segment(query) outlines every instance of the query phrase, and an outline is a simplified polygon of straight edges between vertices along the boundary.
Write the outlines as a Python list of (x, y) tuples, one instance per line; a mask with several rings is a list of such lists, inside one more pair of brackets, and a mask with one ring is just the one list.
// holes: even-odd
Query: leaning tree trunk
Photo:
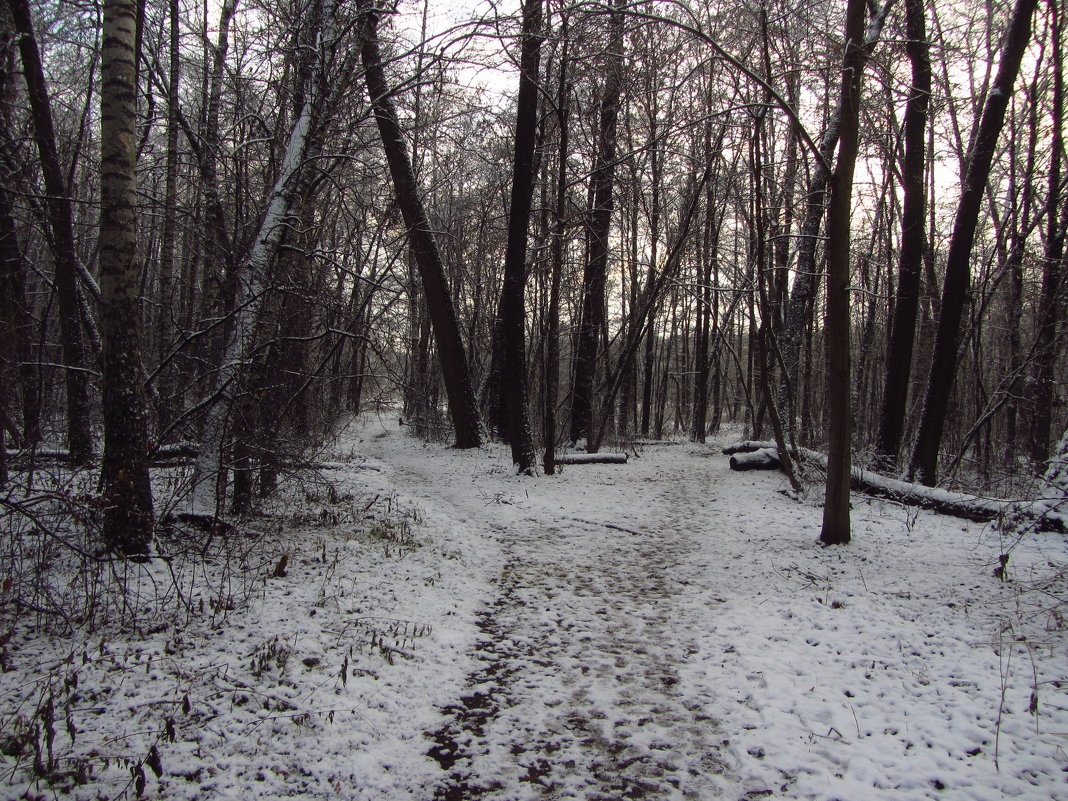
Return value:
[(508, 410), (509, 438), (513, 462), (520, 473), (533, 474), (536, 457), (529, 417), (526, 376), (524, 287), (526, 276), (527, 240), (534, 188), (538, 98), (538, 75), (542, 37), (541, 26), (541, 0), (526, 0), (523, 9), (523, 35), (515, 135), (515, 150), (507, 245), (504, 268), (504, 285), (502, 293), (503, 375)]
[(854, 169), (859, 148), (859, 131), (862, 76), (866, 56), (862, 42), (865, 0), (849, 0), (846, 13), (845, 44), (841, 83), (839, 152), (831, 182), (831, 193), (827, 218), (827, 305), (825, 329), (828, 457), (827, 479), (822, 530), (820, 540), (824, 545), (843, 544), (850, 542), (850, 486), (852, 411), (851, 407), (849, 289), (850, 219)]
[(905, 112), (904, 125), (905, 152), (902, 166), (903, 204), (897, 288), (887, 354), (887, 371), (880, 414), (876, 454), (877, 467), (888, 470), (896, 465), (902, 439), (912, 360), (925, 239), (925, 158), (926, 124), (931, 88), (931, 68), (927, 41), (923, 0), (905, 0), (907, 35), (906, 49), (912, 66), (912, 85)]
[(970, 261), (979, 215), (996, 146), (1022, 57), (1030, 37), (1030, 22), (1038, 0), (1017, 0), (1007, 32), (998, 73), (987, 97), (968, 160), (961, 197), (958, 204), (946, 265), (938, 325), (920, 425), (909, 468), (909, 478), (918, 473), (920, 482), (933, 487), (936, 480), (938, 454), (957, 366), (960, 328), (970, 281)]
[(103, 535), (109, 549), (130, 556), (146, 555), (150, 547), (154, 522), (152, 493), (150, 484), (144, 382), (140, 357), (139, 272), (136, 260), (136, 53), (137, 3), (133, 0), (105, 0), (103, 11), (103, 35), (101, 57), (101, 207), (98, 260), (100, 273), (103, 363), (104, 452), (103, 457), (104, 508)]
[(455, 448), (480, 447), (482, 438), (478, 407), (471, 385), (468, 364), (453, 303), (447, 286), (442, 259), (420, 196), (411, 162), (405, 147), (403, 134), (383, 69), (377, 33), (379, 11), (371, 6), (370, 0), (360, 0), (368, 18), (362, 53), (366, 84), (400, 208), (407, 227), (410, 246), (418, 267), (432, 325), (455, 434)]
[(47, 206), (52, 235), (56, 292), (59, 306), (60, 333), (66, 384), (68, 447), (72, 462), (85, 464), (92, 456), (93, 444), (90, 426), (90, 406), (88, 374), (85, 369), (85, 350), (80, 324), (79, 293), (71, 201), (59, 159), (50, 101), (39, 50), (33, 29), (28, 0), (8, 0), (19, 39), (19, 46), (29, 98), (35, 138), (47, 195)]
[(321, 6), (316, 45), (318, 51), (315, 65), (309, 77), (301, 111), (293, 126), (278, 176), (269, 195), (267, 208), (249, 255), (235, 272), (239, 289), (232, 326), (228, 332), (221, 364), (216, 374), (215, 387), (207, 409), (196, 460), (191, 507), (193, 513), (214, 516), (219, 512), (225, 481), (223, 457), (227, 439), (227, 425), (247, 365), (253, 350), (256, 330), (263, 304), (266, 276), (269, 263), (278, 248), (292, 205), (315, 117), (321, 104), (320, 93), (323, 71), (328, 60), (327, 49), (334, 44), (333, 18), (334, 8), (332, 0), (327, 0)]

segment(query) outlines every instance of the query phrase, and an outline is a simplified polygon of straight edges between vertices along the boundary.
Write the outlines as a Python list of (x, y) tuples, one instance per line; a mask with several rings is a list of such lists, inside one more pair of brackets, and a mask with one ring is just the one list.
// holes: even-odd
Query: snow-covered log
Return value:
[(774, 470), (782, 468), (782, 464), (779, 458), (777, 448), (762, 448), (757, 450), (737, 453), (731, 455), (729, 461), (730, 469), (738, 471), (759, 470)]
[(1068, 533), (1068, 431), (1065, 431), (1049, 462), (1038, 497), (1031, 504), (1021, 504), (1011, 519), (1006, 520), (1005, 530), (1022, 533), (1029, 529), (1052, 530)]
[(629, 456), (625, 453), (573, 453), (557, 456), (554, 462), (558, 465), (610, 464), (626, 464)]
[[(1062, 497), (1057, 508), (1063, 510), (1054, 514), (1044, 514), (1041, 501), (1033, 503), (983, 497), (936, 488), (894, 479), (854, 466), (851, 471), (851, 484), (853, 489), (875, 496), (978, 522), (986, 522), (1008, 516), (1019, 517), (1028, 521), (1038, 530), (1051, 531), (1068, 531), (1068, 503)], [(723, 454), (733, 456), (767, 450), (777, 451), (775, 443), (768, 441), (743, 441), (723, 448)], [(799, 452), (802, 460), (826, 468), (827, 458), (824, 454), (800, 447)], [(1054, 470), (1055, 459), (1051, 464), (1050, 471)]]

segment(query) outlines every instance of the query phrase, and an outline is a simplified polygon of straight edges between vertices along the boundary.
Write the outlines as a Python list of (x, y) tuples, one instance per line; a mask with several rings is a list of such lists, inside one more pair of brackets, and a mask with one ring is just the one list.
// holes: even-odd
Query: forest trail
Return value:
[[(407, 761), (382, 760), (412, 801), (606, 801), (614, 799), (864, 798), (953, 801), (1045, 797), (1068, 801), (1061, 773), (1068, 704), (1061, 689), (1042, 690), (1041, 721), (1026, 712), (1033, 687), (1061, 688), (1064, 642), (1046, 627), (1050, 567), (1064, 561), (1063, 537), (1038, 537), (1014, 547), (1012, 561), (1019, 583), (992, 578), (1003, 544), (992, 527), (853, 496), (853, 543), (845, 548), (821, 548), (818, 476), (802, 502), (786, 496), (787, 484), (780, 474), (730, 472), (719, 441), (647, 447), (624, 465), (570, 465), (558, 476), (517, 477), (503, 446), (464, 451), (418, 442), (384, 418), (363, 426), (353, 448), (376, 472), (363, 474), (367, 487), (395, 494), (398, 504), (418, 509), (418, 528), (430, 543), (445, 542), (457, 561), (440, 564), (454, 607), (426, 608), (412, 595), (413, 613), (433, 622), (447, 672), (434, 675), (435, 714), (403, 739)], [(1004, 631), (1051, 646), (1045, 657), (993, 647)]]
[[(435, 799), (621, 798), (710, 798), (721, 790), (723, 732), (704, 708), (713, 689), (681, 678), (677, 667), (698, 651), (692, 609), (715, 602), (702, 582), (697, 508), (706, 510), (715, 500), (692, 474), (693, 462), (656, 464), (638, 457), (625, 466), (568, 467), (567, 492), (490, 494), (458, 465), (479, 461), (477, 456), (452, 453), (444, 480), (441, 464), (432, 459), (391, 465), (396, 483), (442, 517), (441, 523), (490, 532), (500, 543), (504, 565), (490, 603), (479, 613), (475, 667), (441, 728), (429, 733), (431, 752), (447, 775), (434, 792)], [(370, 446), (368, 454), (389, 464), (388, 437)], [(584, 488), (574, 492), (576, 476)]]

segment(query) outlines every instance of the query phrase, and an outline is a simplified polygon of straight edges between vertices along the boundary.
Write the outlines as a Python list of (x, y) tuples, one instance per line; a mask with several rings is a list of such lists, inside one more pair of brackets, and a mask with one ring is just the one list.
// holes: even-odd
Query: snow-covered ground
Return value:
[[(249, 543), (228, 543), (230, 560), (183, 571), (179, 558), (132, 568), (131, 583), (176, 595), (174, 615), (138, 635), (114, 631), (62, 639), (35, 632), (4, 597), (0, 695), (0, 797), (111, 797), (143, 780), (146, 795), (163, 798), (520, 799), (1068, 799), (1068, 658), (1064, 576), (1068, 547), (1060, 534), (1030, 535), (1012, 549), (1006, 582), (992, 575), (1009, 544), (993, 528), (856, 496), (853, 545), (820, 549), (818, 490), (803, 504), (789, 498), (778, 474), (730, 472), (717, 444), (647, 447), (626, 465), (572, 465), (555, 477), (516, 478), (503, 448), (461, 452), (408, 439), (390, 418), (355, 424), (334, 447), (325, 485), (290, 492)], [(49, 728), (58, 782), (53, 787), (28, 777), (35, 757), (47, 764)]]

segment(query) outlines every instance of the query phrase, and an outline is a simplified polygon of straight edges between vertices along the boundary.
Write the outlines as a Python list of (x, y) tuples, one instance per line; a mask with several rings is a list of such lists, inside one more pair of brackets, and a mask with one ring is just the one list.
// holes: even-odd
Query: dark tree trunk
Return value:
[(957, 370), (959, 334), (970, 283), (970, 260), (981, 206), (997, 142), (1023, 54), (1030, 38), (1030, 22), (1038, 0), (1017, 0), (1007, 31), (997, 76), (986, 100), (967, 165), (962, 192), (957, 209), (947, 258), (937, 330), (920, 425), (909, 468), (910, 477), (918, 474), (921, 483), (932, 487), (936, 480), (938, 455), (952, 388)]
[(411, 248), (419, 269), (435, 339), (455, 434), (455, 446), (459, 448), (479, 447), (481, 443), (481, 427), (476, 399), (471, 387), (467, 360), (453, 303), (447, 286), (442, 260), (420, 197), (414, 173), (404, 142), (403, 134), (385, 77), (377, 37), (378, 11), (370, 8), (366, 0), (362, 3), (369, 17), (362, 53), (366, 83), (397, 197), (407, 227)]
[(577, 338), (571, 409), (570, 440), (574, 443), (589, 437), (593, 413), (593, 394), (596, 378), (600, 339), (605, 322), (606, 287), (610, 227), (613, 208), (614, 171), (616, 156), (616, 130), (622, 85), (623, 63), (623, 25), (622, 0), (616, 0), (611, 18), (605, 82), (601, 100), (596, 161), (592, 175), (592, 202), (587, 221), (587, 257), (583, 277), (582, 306)]
[(1047, 230), (1039, 308), (1039, 325), (1035, 350), (1035, 367), (1033, 393), (1034, 413), (1031, 430), (1031, 460), (1041, 471), (1049, 460), (1057, 351), (1057, 335), (1063, 313), (1063, 293), (1062, 280), (1065, 237), (1068, 224), (1068, 209), (1061, 181), (1061, 169), (1064, 153), (1062, 128), (1064, 119), (1062, 29), (1061, 5), (1057, 2), (1050, 2), (1053, 61), (1053, 94), (1049, 186), (1046, 204)]
[(566, 231), (565, 218), (567, 195), (567, 164), (569, 141), (568, 73), (569, 69), (568, 51), (567, 17), (564, 16), (561, 29), (562, 52), (560, 59), (556, 99), (556, 113), (558, 129), (558, 161), (554, 205), (555, 230), (552, 239), (550, 257), (550, 293), (548, 310), (545, 376), (544, 445), (543, 467), (546, 475), (555, 474), (556, 456), (557, 418), (556, 409), (560, 367), (559, 318), (560, 296)]
[[(0, 485), (7, 482), (6, 435), (12, 415), (9, 410), (14, 406), (18, 395), (17, 364), (28, 360), (29, 340), (24, 294), (24, 267), (15, 225), (6, 188), (0, 186)], [(14, 446), (19, 447), (24, 445), (23, 438), (15, 438)], [(28, 387), (35, 386), (31, 380)], [(24, 419), (24, 428), (29, 421)]]
[(849, 0), (846, 13), (845, 46), (841, 84), (839, 153), (832, 178), (827, 220), (827, 304), (825, 332), (828, 462), (823, 521), (820, 540), (824, 545), (845, 544), (850, 541), (850, 486), (852, 418), (850, 368), (850, 327), (849, 294), (851, 197), (855, 164), (859, 148), (859, 131), (862, 76), (866, 57), (862, 42), (865, 0)]
[(925, 222), (926, 208), (924, 188), (926, 124), (931, 88), (931, 72), (923, 0), (905, 0), (907, 37), (906, 48), (912, 66), (912, 85), (905, 112), (904, 125), (905, 152), (902, 166), (903, 204), (897, 285), (887, 353), (887, 367), (876, 448), (876, 465), (881, 469), (892, 469), (897, 463), (903, 432), (911, 369), (924, 249), (926, 245)]
[(34, 134), (47, 194), (47, 205), (52, 234), (56, 292), (59, 305), (60, 336), (66, 373), (65, 379), (67, 406), (68, 448), (72, 462), (85, 465), (92, 456), (93, 444), (90, 426), (90, 405), (88, 376), (80, 320), (77, 262), (70, 197), (59, 160), (49, 97), (27, 0), (8, 0), (19, 39), (19, 46), (33, 119)]
[(101, 207), (99, 256), (103, 350), (104, 453), (103, 457), (104, 507), (103, 536), (110, 550), (130, 556), (146, 555), (151, 544), (154, 522), (147, 442), (147, 419), (141, 361), (139, 271), (136, 259), (136, 54), (137, 3), (133, 0), (105, 0), (101, 64)]
[(502, 298), (503, 368), (502, 375), (507, 401), (512, 459), (519, 473), (533, 474), (535, 465), (534, 443), (529, 419), (525, 343), (525, 295), (527, 242), (534, 188), (538, 98), (538, 75), (542, 37), (541, 26), (542, 15), (541, 0), (525, 0), (523, 8), (523, 35), (515, 133), (514, 161)]

